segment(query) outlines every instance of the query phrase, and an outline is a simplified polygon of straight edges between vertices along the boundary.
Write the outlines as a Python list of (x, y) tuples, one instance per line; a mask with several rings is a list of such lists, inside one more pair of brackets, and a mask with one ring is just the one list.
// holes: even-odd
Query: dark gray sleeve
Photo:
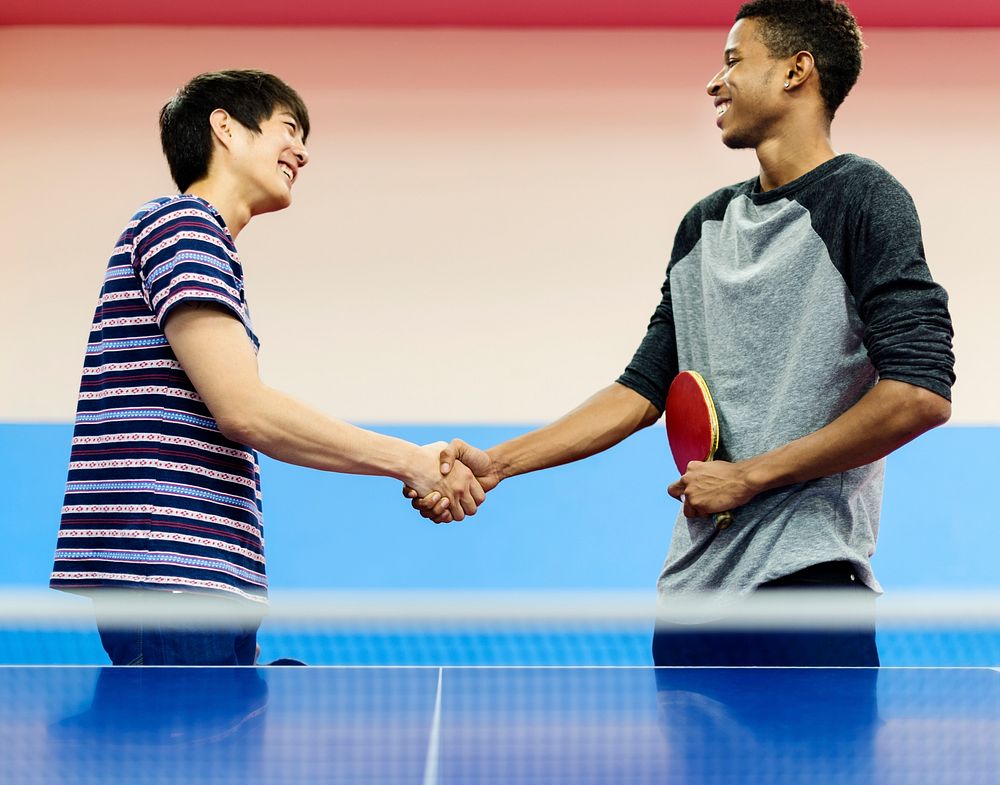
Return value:
[(955, 378), (952, 345), (953, 331), (945, 289), (933, 281), (926, 263), (918, 216), (910, 194), (893, 178), (886, 173), (869, 181), (858, 197), (845, 277), (865, 326), (864, 344), (880, 378), (897, 380), (928, 389), (949, 400)]
[(688, 254), (697, 242), (700, 231), (700, 214), (697, 205), (683, 220), (675, 237), (674, 245), (664, 282), (661, 289), (661, 300), (651, 318), (645, 335), (631, 361), (617, 382), (635, 391), (651, 402), (663, 414), (668, 386), (679, 371), (670, 286), (670, 270), (674, 263)]
[(678, 371), (678, 364), (668, 275), (661, 291), (662, 295), (661, 301), (654, 312), (647, 328), (647, 332), (629, 364), (617, 381), (648, 399), (663, 414), (666, 396), (670, 383)]

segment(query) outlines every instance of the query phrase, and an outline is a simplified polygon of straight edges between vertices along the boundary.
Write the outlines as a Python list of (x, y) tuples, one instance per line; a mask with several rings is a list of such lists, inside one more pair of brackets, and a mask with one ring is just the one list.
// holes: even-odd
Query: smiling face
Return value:
[(783, 61), (772, 57), (758, 32), (759, 22), (754, 18), (740, 19), (731, 29), (725, 46), (723, 67), (708, 84), (707, 93), (714, 98), (717, 126), (722, 130), (722, 142), (731, 148), (755, 148), (772, 135), (787, 109), (783, 98)]
[(270, 117), (260, 123), (260, 133), (254, 133), (238, 124), (234, 139), (232, 164), (241, 186), (242, 196), (249, 208), (251, 216), (282, 209), (291, 204), (291, 191), (301, 169), (310, 160), (304, 143), (302, 130), (294, 115), (280, 106)]

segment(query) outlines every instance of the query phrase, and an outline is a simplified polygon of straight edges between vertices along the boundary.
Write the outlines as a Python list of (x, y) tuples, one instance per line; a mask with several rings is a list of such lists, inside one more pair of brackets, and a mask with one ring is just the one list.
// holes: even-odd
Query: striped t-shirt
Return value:
[(50, 586), (74, 592), (97, 588), (139, 588), (217, 593), (264, 601), (266, 592), (259, 471), (256, 452), (225, 437), (178, 362), (163, 332), (167, 316), (179, 304), (208, 301), (227, 307), (244, 326), (256, 352), (259, 344), (252, 328), (244, 294), (242, 269), (232, 237), (218, 212), (203, 199), (186, 195), (156, 199), (144, 205), (133, 217), (119, 239), (110, 258), (93, 321), (83, 369), (62, 518)]

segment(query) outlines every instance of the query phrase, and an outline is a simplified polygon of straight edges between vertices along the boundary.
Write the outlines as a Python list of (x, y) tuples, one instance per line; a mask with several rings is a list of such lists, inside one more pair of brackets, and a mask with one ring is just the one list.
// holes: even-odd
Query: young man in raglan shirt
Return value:
[[(68, 478), (51, 587), (94, 596), (102, 642), (114, 664), (211, 665), (253, 664), (258, 619), (205, 629), (161, 625), (158, 616), (179, 592), (228, 609), (234, 601), (262, 608), (267, 591), (257, 450), (283, 461), (328, 471), (390, 476), (451, 498), (460, 517), (474, 512), (483, 492), (467, 468), (445, 479), (439, 472), (439, 446), (421, 447), (329, 418), (262, 383), (255, 356), (259, 345), (251, 324), (235, 240), (253, 216), (289, 207), (293, 185), (307, 162), (308, 112), (297, 92), (269, 73), (245, 70), (201, 74), (186, 85), (161, 109), (160, 128), (163, 149), (180, 195), (155, 199), (142, 206), (125, 228), (109, 260), (91, 331), (81, 383)], [(103, 620), (101, 607), (113, 589), (133, 592), (149, 610), (149, 620), (124, 626)]]
[[(668, 385), (679, 370), (695, 369), (704, 375), (717, 405), (724, 454), (711, 463), (693, 462), (668, 492), (684, 502), (657, 587), (665, 601), (694, 592), (738, 596), (769, 587), (839, 588), (873, 597), (881, 590), (869, 564), (877, 539), (885, 455), (950, 417), (950, 388), (954, 381), (951, 326), (945, 291), (933, 282), (926, 265), (917, 215), (909, 194), (874, 161), (833, 151), (829, 135), (832, 117), (860, 74), (863, 42), (849, 8), (832, 0), (757, 0), (741, 6), (725, 45), (722, 68), (707, 85), (724, 145), (756, 150), (760, 176), (718, 191), (697, 203), (680, 223), (657, 308), (638, 351), (620, 378), (558, 421), (482, 452), (456, 440), (442, 455), (443, 470), (458, 457), (474, 470), (487, 492), (508, 477), (580, 459), (610, 447), (661, 417)], [(691, 625), (661, 626), (654, 638), (654, 661), (661, 665), (878, 665), (873, 622), (858, 631), (780, 636), (703, 633)], [(445, 504), (432, 495), (413, 501), (425, 517), (448, 520)], [(721, 531), (713, 526), (711, 513), (732, 509), (736, 523)]]

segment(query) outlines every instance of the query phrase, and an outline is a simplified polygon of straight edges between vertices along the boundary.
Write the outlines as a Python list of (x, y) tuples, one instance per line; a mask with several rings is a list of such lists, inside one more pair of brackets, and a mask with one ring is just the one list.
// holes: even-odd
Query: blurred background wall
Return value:
[[(422, 441), (458, 436), (487, 445), (559, 416), (616, 377), (630, 359), (655, 305), (676, 226), (692, 203), (718, 187), (756, 175), (756, 159), (721, 146), (705, 84), (718, 68), (732, 7), (708, 27), (505, 27), (375, 26), (164, 26), (157, 24), (58, 24), (15, 3), (0, 19), (0, 156), (6, 173), (0, 191), (0, 334), (0, 485), (1, 583), (44, 586), (51, 563), (83, 350), (107, 255), (126, 220), (144, 200), (173, 191), (158, 145), (156, 114), (175, 89), (197, 72), (251, 66), (275, 72), (299, 90), (312, 112), (311, 162), (299, 178), (290, 210), (256, 218), (239, 239), (266, 381), (336, 416)], [(877, 570), (887, 588), (996, 586), (997, 535), (988, 495), (1000, 441), (994, 297), (1000, 283), (992, 194), (1000, 160), (996, 139), (998, 89), (993, 55), (1000, 33), (985, 4), (971, 21), (956, 9), (953, 28), (866, 27), (866, 71), (834, 122), (834, 147), (879, 160), (911, 191), (920, 212), (931, 271), (950, 292), (958, 362), (952, 425), (919, 440), (890, 459)], [(593, 460), (505, 483), (467, 523), (435, 528), (413, 515), (391, 481), (324, 475), (265, 461), (263, 481), (272, 586), (653, 588), (677, 506), (664, 492), (674, 475), (660, 424)]]

